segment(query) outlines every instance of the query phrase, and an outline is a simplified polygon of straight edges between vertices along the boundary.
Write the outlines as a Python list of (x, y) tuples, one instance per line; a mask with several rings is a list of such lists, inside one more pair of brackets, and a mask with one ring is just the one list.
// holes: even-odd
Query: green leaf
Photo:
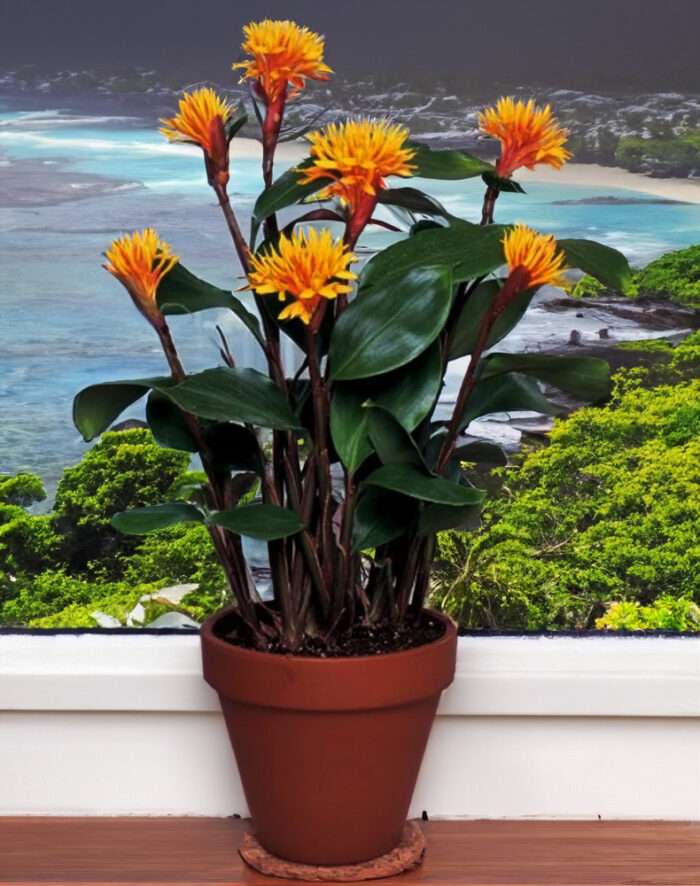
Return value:
[(251, 244), (255, 241), (259, 227), (263, 220), (282, 209), (297, 203), (320, 190), (329, 183), (330, 179), (318, 179), (306, 184), (301, 184), (303, 170), (312, 165), (312, 160), (308, 158), (295, 167), (288, 170), (275, 180), (269, 188), (263, 191), (257, 199), (253, 210)]
[(456, 506), (473, 505), (478, 503), (486, 496), (484, 491), (454, 483), (442, 477), (428, 475), (413, 465), (403, 464), (390, 464), (377, 469), (364, 481), (367, 485), (376, 486), (393, 491), (424, 501)]
[(428, 267), (441, 268), (451, 271), (455, 283), (486, 275), (500, 267), (505, 262), (501, 242), (506, 228), (499, 225), (481, 226), (464, 223), (448, 227), (435, 227), (419, 230), (415, 235), (391, 245), (373, 257), (365, 266), (361, 274), (360, 287), (374, 286), (405, 275), (411, 270)]
[(333, 444), (343, 465), (350, 474), (354, 474), (372, 451), (372, 446), (368, 435), (366, 410), (363, 405), (363, 397), (344, 385), (336, 385), (332, 394), (330, 413), (330, 430)]
[(120, 512), (113, 516), (111, 522), (116, 529), (126, 534), (140, 535), (181, 523), (188, 522), (203, 522), (204, 518), (201, 512), (193, 505), (183, 502), (173, 502), (138, 508)]
[(377, 547), (390, 541), (407, 531), (418, 516), (418, 503), (405, 496), (375, 487), (365, 487), (359, 496), (354, 516), (352, 545), (354, 550), (360, 551)]
[(618, 251), (608, 246), (593, 241), (581, 239), (563, 239), (557, 241), (558, 247), (565, 254), (567, 264), (572, 267), (577, 268), (596, 278), (608, 286), (621, 292), (626, 292), (631, 282), (631, 272), (626, 258)]
[[(503, 281), (487, 280), (480, 284), (469, 297), (456, 322), (450, 348), (450, 359), (454, 359), (473, 352), (480, 330), (490, 306), (502, 287)], [(498, 317), (489, 335), (486, 347), (490, 348), (503, 339), (519, 322), (530, 304), (535, 291), (531, 290), (519, 294)]]
[(269, 378), (256, 370), (224, 367), (218, 367), (188, 376), (181, 384), (164, 391), (178, 406), (201, 417), (219, 421), (231, 421), (278, 429), (297, 429), (302, 426), (280, 390)]
[(460, 423), (460, 430), (466, 428), (470, 422), (479, 417), (499, 412), (507, 412), (521, 410), (530, 410), (544, 414), (555, 415), (560, 413), (561, 409), (548, 401), (542, 393), (536, 381), (524, 374), (513, 372), (478, 381), (476, 386), (468, 402)]
[(164, 315), (187, 314), (213, 308), (225, 308), (230, 310), (244, 323), (260, 344), (265, 346), (258, 318), (246, 308), (242, 301), (230, 292), (219, 288), (197, 277), (178, 262), (162, 279), (157, 289), (157, 302)]
[(485, 172), (482, 176), (483, 181), (494, 190), (501, 192), (520, 193), (524, 194), (526, 192), (519, 183), (509, 178), (499, 177), (495, 172)]
[(261, 472), (261, 466), (257, 439), (254, 433), (247, 428), (240, 425), (229, 423), (211, 425), (205, 432), (205, 439), (212, 463), (217, 470), (226, 471), (246, 471)]
[(224, 124), (224, 128), (227, 139), (229, 143), (243, 126), (244, 126), (248, 119), (247, 113), (243, 105), (239, 105), (229, 117)]
[(486, 172), (495, 171), (495, 167), (491, 164), (462, 151), (449, 149), (432, 149), (427, 145), (411, 142), (410, 147), (414, 149), (415, 153), (411, 161), (417, 167), (413, 174), (419, 177), (444, 180), (456, 180), (474, 177)]
[(155, 439), (161, 446), (189, 452), (194, 452), (198, 450), (198, 444), (193, 434), (188, 421), (183, 413), (166, 395), (154, 390), (149, 394), (146, 407), (146, 419)]
[(461, 461), (474, 463), (481, 466), (496, 467), (502, 467), (508, 464), (508, 460), (506, 455), (501, 447), (492, 443), (480, 440), (471, 442), (457, 448), (453, 452), (453, 458)]
[(408, 271), (400, 280), (395, 279), (359, 293), (337, 322), (333, 331), (329, 351), (329, 360), (332, 380), (363, 378), (390, 371), (406, 364), (423, 352), (437, 337), (442, 329), (450, 309), (452, 297), (452, 279), (449, 271), (444, 268), (427, 267)]
[(305, 526), (296, 513), (288, 508), (267, 504), (251, 504), (212, 513), (208, 518), (208, 522), (225, 527), (234, 533), (268, 541), (287, 537), (295, 534), (302, 530)]
[(573, 357), (554, 355), (494, 353), (485, 358), (479, 377), (484, 380), (513, 371), (525, 374), (586, 400), (597, 401), (606, 399), (610, 393), (610, 371), (608, 363), (604, 359), (589, 357)]
[[(373, 404), (386, 408), (411, 433), (430, 412), (438, 396), (442, 382), (443, 369), (441, 343), (437, 339), (430, 347), (410, 363), (386, 375), (373, 377), (371, 382)], [(363, 383), (369, 386), (369, 382)]]
[(452, 506), (436, 504), (430, 504), (423, 508), (419, 517), (419, 533), (430, 534), (451, 529), (458, 529), (462, 531), (473, 531), (479, 527), (482, 508), (480, 504), (469, 506)]
[(90, 441), (107, 429), (127, 407), (139, 400), (152, 388), (161, 388), (174, 383), (169, 377), (154, 377), (151, 378), (109, 382), (89, 386), (75, 396), (73, 406), (73, 421), (85, 440)]
[(399, 207), (415, 213), (442, 217), (448, 219), (451, 215), (437, 200), (417, 189), (408, 187), (383, 189), (379, 191), (378, 202), (386, 205)]
[(371, 405), (366, 407), (367, 417), (367, 430), (372, 444), (380, 459), (383, 464), (411, 464), (425, 470), (425, 466), (419, 451), (414, 441), (410, 435), (389, 411), (381, 407)]

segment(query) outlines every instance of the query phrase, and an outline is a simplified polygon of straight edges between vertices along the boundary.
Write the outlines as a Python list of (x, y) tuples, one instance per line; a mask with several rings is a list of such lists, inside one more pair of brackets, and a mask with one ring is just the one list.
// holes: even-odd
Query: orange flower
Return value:
[(366, 195), (376, 199), (378, 190), (386, 187), (385, 177), (391, 175), (407, 177), (412, 175), (414, 167), (410, 163), (415, 150), (404, 146), (409, 131), (405, 127), (382, 120), (372, 120), (364, 118), (340, 124), (331, 124), (324, 129), (306, 135), (312, 145), (310, 153), (314, 164), (303, 170), (302, 184), (321, 179), (334, 180), (315, 195), (321, 199), (337, 196), (344, 205), (348, 206), (351, 214), (355, 213)]
[(105, 255), (108, 261), (103, 267), (116, 277), (125, 287), (139, 310), (151, 320), (161, 316), (156, 300), (157, 287), (162, 279), (178, 261), (178, 256), (173, 254), (170, 246), (159, 238), (154, 229), (148, 228), (141, 232), (125, 235), (112, 242)]
[(519, 224), (508, 230), (502, 241), (505, 258), (509, 271), (508, 282), (517, 284), (516, 288), (521, 291), (546, 284), (554, 286), (565, 286), (566, 282), (562, 272), (565, 270), (565, 255), (557, 250), (557, 244), (553, 235), (544, 236), (524, 225)]
[(251, 269), (248, 275), (249, 285), (244, 289), (253, 289), (258, 295), (277, 294), (280, 301), (292, 300), (279, 315), (279, 319), (299, 318), (308, 325), (322, 299), (333, 299), (351, 291), (350, 281), (357, 278), (348, 268), (357, 259), (340, 240), (334, 241), (329, 230), (310, 229), (308, 234), (300, 229), (290, 236), (281, 235), (277, 248), (251, 257)]
[(281, 99), (293, 98), (304, 88), (306, 79), (326, 81), (332, 70), (323, 62), (324, 42), (323, 37), (289, 20), (277, 21), (266, 19), (262, 22), (251, 23), (244, 27), (245, 39), (241, 47), (253, 59), (234, 64), (232, 68), (244, 68), (242, 80), (249, 78), (257, 81), (258, 88), (267, 105), (273, 104)]
[(521, 166), (532, 170), (537, 163), (544, 163), (558, 170), (571, 155), (564, 147), (568, 133), (558, 125), (549, 105), (543, 108), (535, 106), (532, 99), (525, 104), (509, 97), (499, 99), (495, 108), (488, 108), (479, 115), (479, 128), (485, 133), (501, 141), (502, 153), (496, 165), (497, 174), (502, 177), (509, 177)]
[(228, 100), (220, 98), (209, 86), (183, 95), (179, 102), (179, 111), (173, 118), (159, 120), (165, 125), (159, 131), (170, 140), (198, 144), (204, 151), (208, 177), (211, 185), (214, 181), (223, 185), (227, 184), (229, 178), (228, 167), (228, 141), (225, 130), (225, 125), (233, 111), (233, 107)]

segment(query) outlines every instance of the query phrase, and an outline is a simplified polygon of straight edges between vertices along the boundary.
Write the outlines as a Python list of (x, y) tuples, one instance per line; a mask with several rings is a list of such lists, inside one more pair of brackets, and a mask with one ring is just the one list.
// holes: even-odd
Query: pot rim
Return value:
[(446, 645), (452, 642), (453, 636), (457, 632), (458, 626), (455, 620), (445, 613), (430, 607), (425, 607), (420, 611), (428, 613), (444, 623), (446, 631), (435, 640), (414, 647), (371, 655), (356, 655), (327, 657), (274, 652), (247, 648), (221, 639), (214, 634), (214, 625), (221, 619), (237, 611), (238, 606), (230, 605), (214, 613), (203, 622), (200, 628), (200, 636), (202, 640), (221, 649), (235, 649), (238, 655), (248, 656), (251, 662), (256, 658), (263, 657), (282, 661), (310, 663), (315, 661), (322, 662), (326, 667), (347, 662), (367, 662), (387, 659), (435, 648), (442, 644)]

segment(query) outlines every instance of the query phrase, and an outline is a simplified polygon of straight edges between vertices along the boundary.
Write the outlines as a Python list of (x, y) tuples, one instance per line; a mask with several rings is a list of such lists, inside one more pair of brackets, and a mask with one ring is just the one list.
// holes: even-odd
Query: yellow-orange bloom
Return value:
[(228, 181), (228, 142), (225, 132), (225, 125), (233, 110), (232, 104), (219, 96), (209, 86), (184, 94), (180, 100), (178, 113), (172, 118), (159, 120), (165, 125), (159, 131), (171, 141), (187, 142), (199, 145), (204, 152), (210, 184), (213, 178), (225, 185)]
[(267, 104), (272, 104), (282, 97), (293, 98), (304, 88), (306, 79), (325, 81), (332, 70), (323, 62), (324, 38), (308, 29), (288, 20), (281, 21), (265, 19), (261, 22), (249, 24), (243, 28), (245, 39), (241, 47), (252, 59), (237, 63), (232, 67), (245, 69), (242, 79), (250, 78), (256, 80), (260, 91)]
[(567, 131), (561, 128), (552, 114), (550, 106), (538, 107), (531, 100), (526, 103), (521, 101), (515, 102), (512, 97), (505, 97), (498, 100), (496, 107), (488, 108), (479, 115), (479, 128), (485, 133), (500, 140), (502, 149), (501, 155), (496, 165), (498, 176), (509, 177), (521, 166), (532, 170), (537, 163), (544, 163), (558, 170), (571, 155), (564, 147), (568, 135)]
[(279, 319), (298, 317), (305, 323), (309, 323), (322, 299), (333, 299), (351, 291), (350, 281), (356, 279), (356, 275), (349, 270), (349, 265), (358, 260), (339, 239), (334, 241), (329, 230), (310, 229), (308, 234), (299, 228), (290, 238), (282, 234), (276, 249), (250, 257), (251, 269), (248, 274), (249, 285), (245, 289), (253, 289), (259, 296), (276, 293), (281, 301), (293, 299), (279, 314)]
[(553, 235), (544, 236), (524, 225), (519, 224), (508, 230), (502, 241), (504, 253), (509, 272), (509, 280), (517, 280), (519, 290), (522, 291), (546, 284), (554, 286), (565, 286), (566, 282), (563, 273), (565, 269), (565, 255), (557, 250), (557, 244)]
[(306, 135), (311, 144), (312, 165), (303, 170), (302, 184), (321, 179), (333, 179), (316, 196), (323, 200), (336, 195), (348, 207), (351, 214), (355, 213), (366, 198), (370, 196), (373, 208), (379, 190), (385, 188), (385, 177), (392, 175), (407, 177), (412, 175), (415, 168), (411, 163), (415, 150), (404, 145), (409, 133), (405, 127), (385, 120), (372, 120), (364, 118), (339, 124), (331, 124), (324, 129)]
[(105, 254), (108, 263), (103, 266), (125, 286), (139, 310), (151, 319), (161, 315), (156, 300), (157, 288), (164, 275), (168, 273), (178, 261), (178, 256), (173, 254), (170, 246), (159, 238), (154, 229), (146, 228), (145, 230), (121, 237), (112, 242)]

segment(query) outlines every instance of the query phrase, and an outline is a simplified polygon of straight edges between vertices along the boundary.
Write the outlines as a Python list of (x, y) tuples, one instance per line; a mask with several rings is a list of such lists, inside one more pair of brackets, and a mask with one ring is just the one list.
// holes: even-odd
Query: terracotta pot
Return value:
[(218, 692), (258, 841), (271, 853), (293, 861), (327, 865), (347, 864), (376, 858), (398, 845), (441, 692), (454, 677), (457, 638), (455, 625), (440, 613), (431, 613), (446, 624), (445, 634), (435, 642), (406, 651), (374, 656), (323, 659), (272, 654), (237, 647), (214, 636), (214, 625), (233, 611), (228, 608), (208, 619), (201, 629), (204, 678)]

